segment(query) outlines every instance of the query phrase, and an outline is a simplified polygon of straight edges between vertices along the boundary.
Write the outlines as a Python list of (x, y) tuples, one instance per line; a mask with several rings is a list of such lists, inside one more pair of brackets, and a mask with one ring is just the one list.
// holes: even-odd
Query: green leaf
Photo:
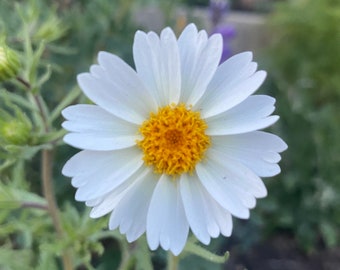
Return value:
[(49, 119), (49, 123), (51, 123), (55, 120), (60, 116), (61, 112), (64, 108), (72, 103), (81, 93), (79, 87), (74, 87), (61, 101), (57, 107), (51, 112)]
[(9, 248), (4, 247), (0, 247), (0, 269), (3, 270), (11, 270), (18, 269), (33, 270), (33, 266), (30, 266), (31, 262), (31, 258), (33, 257), (33, 251), (29, 249), (18, 250), (14, 250)]
[(9, 92), (4, 89), (1, 89), (0, 92), (0, 100), (8, 100), (20, 106), (30, 110), (31, 111), (38, 111), (36, 107), (26, 98), (12, 92)]

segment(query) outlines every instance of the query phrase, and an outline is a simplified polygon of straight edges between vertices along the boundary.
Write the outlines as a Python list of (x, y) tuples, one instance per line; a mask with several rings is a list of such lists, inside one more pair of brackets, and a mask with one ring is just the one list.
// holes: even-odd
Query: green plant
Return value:
[(340, 120), (339, 116), (340, 96), (340, 78), (339, 74), (340, 60), (340, 2), (332, 0), (300, 0), (285, 2), (278, 6), (276, 11), (270, 21), (271, 35), (273, 42), (268, 58), (271, 64), (269, 70), (273, 77), (271, 88), (276, 88), (277, 106), (278, 113), (281, 117), (279, 128), (289, 146), (289, 150), (283, 156), (283, 172), (275, 183), (270, 184), (270, 200), (263, 206), (268, 215), (265, 224), (268, 229), (273, 230), (279, 228), (291, 231), (297, 236), (302, 246), (308, 250), (313, 250), (320, 241), (331, 247), (340, 243), (339, 222), (340, 224), (340, 184), (339, 180), (340, 170)]

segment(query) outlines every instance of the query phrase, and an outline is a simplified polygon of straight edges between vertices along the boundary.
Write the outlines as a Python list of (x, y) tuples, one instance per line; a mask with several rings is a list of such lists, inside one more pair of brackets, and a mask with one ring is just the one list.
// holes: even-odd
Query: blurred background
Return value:
[[(224, 42), (223, 62), (235, 53), (247, 50), (252, 50), (260, 68), (268, 71), (268, 79), (258, 92), (276, 97), (276, 114), (280, 115), (280, 121), (270, 130), (282, 137), (290, 147), (283, 153), (281, 162), (282, 174), (264, 181), (268, 189), (268, 197), (259, 200), (248, 221), (234, 219), (233, 235), (229, 238), (221, 237), (212, 241), (208, 249), (220, 255), (227, 250), (232, 254), (225, 265), (215, 265), (192, 256), (187, 257), (181, 262), (180, 269), (281, 270), (340, 270), (340, 0), (193, 0), (77, 0), (34, 0), (0, 0), (0, 36), (6, 36), (6, 43), (19, 52), (23, 51), (22, 20), (28, 24), (33, 46), (37, 47), (43, 39), (45, 47), (39, 66), (51, 65), (51, 76), (43, 85), (42, 94), (50, 107), (57, 106), (60, 101), (76, 84), (76, 75), (87, 70), (95, 60), (98, 51), (103, 50), (116, 54), (133, 66), (132, 47), (134, 32), (139, 29), (159, 32), (165, 26), (171, 26), (177, 34), (190, 22), (196, 23), (199, 29), (206, 29), (210, 34), (222, 33)], [(107, 219), (92, 220), (88, 218), (88, 210), (74, 201), (74, 191), (69, 180), (61, 175), (60, 171), (66, 160), (77, 151), (61, 144), (55, 151), (54, 182), (58, 204), (62, 210), (62, 219), (77, 256), (77, 269), (116, 269), (121, 259), (122, 250), (116, 239), (106, 234)], [(64, 247), (52, 245), (51, 222), (41, 211), (11, 209), (0, 206), (0, 269), (61, 269), (54, 256)], [(7, 166), (4, 155), (0, 155), (0, 178), (2, 190), (9, 189), (17, 196), (39, 201), (41, 193), (39, 174), (40, 157), (35, 155), (22, 159), (13, 158), (14, 162)], [(164, 254), (160, 250), (152, 255), (153, 269), (164, 269)], [(54, 126), (58, 129), (62, 120), (58, 115)], [(10, 85), (3, 84), (0, 88), (12, 89)], [(85, 101), (81, 95), (77, 102)]]

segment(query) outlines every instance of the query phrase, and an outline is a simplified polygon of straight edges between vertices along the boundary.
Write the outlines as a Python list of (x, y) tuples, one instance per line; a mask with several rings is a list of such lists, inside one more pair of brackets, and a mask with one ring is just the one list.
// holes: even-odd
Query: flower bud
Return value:
[(16, 52), (13, 50), (4, 45), (0, 45), (0, 82), (10, 79), (16, 76), (19, 70), (20, 66), (19, 58)]
[(6, 144), (23, 145), (27, 144), (30, 139), (31, 135), (31, 124), (25, 121), (21, 121), (20, 119), (12, 119), (9, 121), (3, 122), (0, 128), (0, 134), (1, 138), (5, 143)]

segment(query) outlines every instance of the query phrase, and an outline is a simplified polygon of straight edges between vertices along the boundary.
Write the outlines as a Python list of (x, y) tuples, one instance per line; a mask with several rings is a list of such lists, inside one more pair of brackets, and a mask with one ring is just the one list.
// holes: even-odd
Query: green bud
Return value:
[(10, 79), (16, 76), (19, 71), (20, 65), (18, 54), (13, 50), (4, 45), (0, 45), (0, 82)]
[(30, 144), (32, 136), (32, 124), (30, 120), (23, 111), (19, 108), (12, 104), (11, 105), (8, 111), (1, 109), (0, 112), (0, 146), (4, 147), (10, 145), (15, 145), (20, 146)]
[(18, 119), (14, 119), (7, 122), (3, 123), (1, 127), (0, 128), (0, 133), (2, 138), (6, 143), (10, 144), (19, 145), (23, 145), (27, 144), (30, 139), (31, 135), (31, 126), (26, 122), (21, 121)]

